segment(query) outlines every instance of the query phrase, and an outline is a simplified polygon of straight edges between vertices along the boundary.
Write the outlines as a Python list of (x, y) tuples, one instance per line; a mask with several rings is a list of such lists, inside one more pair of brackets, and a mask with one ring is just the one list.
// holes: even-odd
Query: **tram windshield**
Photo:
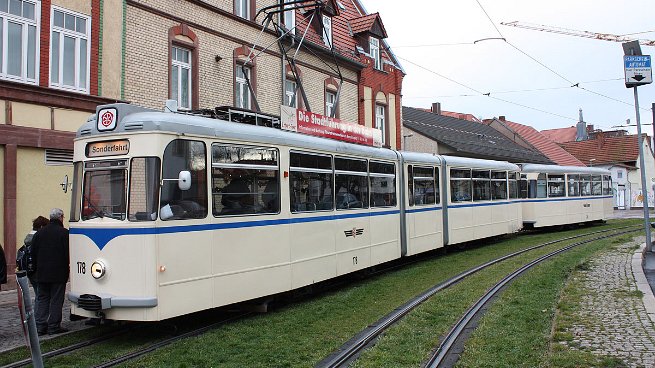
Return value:
[(82, 220), (88, 220), (99, 217), (106, 217), (121, 220), (126, 219), (126, 202), (127, 164), (126, 160), (116, 160), (112, 161), (92, 162), (85, 163), (85, 171), (82, 192), (83, 195), (81, 216)]

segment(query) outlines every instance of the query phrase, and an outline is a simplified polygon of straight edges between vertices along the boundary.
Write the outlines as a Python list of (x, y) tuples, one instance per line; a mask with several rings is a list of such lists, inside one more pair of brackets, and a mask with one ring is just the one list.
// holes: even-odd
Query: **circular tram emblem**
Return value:
[(116, 129), (117, 117), (117, 112), (116, 108), (106, 108), (102, 109), (98, 112), (97, 121), (97, 131), (107, 131)]

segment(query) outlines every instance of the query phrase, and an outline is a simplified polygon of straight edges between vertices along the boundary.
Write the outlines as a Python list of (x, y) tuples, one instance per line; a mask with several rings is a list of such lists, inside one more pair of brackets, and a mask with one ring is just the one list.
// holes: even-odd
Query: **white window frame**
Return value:
[[(52, 88), (72, 91), (86, 93), (90, 93), (90, 76), (91, 22), (91, 17), (87, 15), (75, 12), (68, 9), (52, 5), (50, 19), (50, 36), (49, 75), (49, 86)], [(64, 46), (64, 38), (67, 36), (75, 39), (75, 55), (74, 86), (67, 85), (63, 84)], [(54, 16), (55, 11), (74, 16), (77, 18), (84, 18), (86, 26), (85, 34), (67, 29), (62, 27), (56, 26)], [(58, 63), (59, 67), (58, 74), (58, 82), (52, 81), (53, 55), (52, 48), (54, 43), (52, 41), (54, 32), (59, 32), (59, 50), (58, 54), (59, 58)], [(79, 71), (81, 54), (80, 53), (80, 40), (86, 40), (86, 71), (85, 82), (83, 86), (80, 85), (80, 75)]]
[[(177, 87), (171, 84), (171, 88), (175, 87), (177, 92), (175, 96), (172, 89), (170, 93), (171, 98), (178, 102), (178, 109), (183, 110), (188, 110), (192, 108), (192, 92), (193, 94), (192, 86), (193, 80), (192, 67), (193, 55), (192, 50), (179, 46), (173, 45), (171, 48), (171, 63), (172, 67), (171, 72), (171, 79), (175, 72), (175, 68), (177, 68)], [(188, 70), (187, 88), (188, 92), (187, 101), (183, 101), (182, 100), (182, 70)], [(188, 53), (188, 63), (183, 61), (174, 59), (172, 53), (173, 48)], [(185, 104), (181, 103), (185, 102)]]
[[(328, 90), (326, 90), (325, 93), (325, 112), (326, 116), (331, 117), (331, 112), (334, 110), (336, 101), (336, 93)], [(336, 117), (336, 112), (335, 115)]]
[[(291, 107), (297, 108), (298, 106), (297, 89), (297, 85), (296, 81), (287, 79), (285, 82), (285, 105)], [(291, 89), (288, 87), (292, 87)]]
[(327, 47), (332, 48), (333, 44), (332, 23), (332, 19), (331, 17), (327, 15), (323, 15), (322, 17), (323, 33), (322, 38), (324, 42), (324, 43)]
[(369, 44), (370, 50), (369, 51), (370, 57), (374, 59), (374, 65), (375, 69), (382, 70), (382, 63), (380, 49), (380, 40), (374, 37), (370, 37), (369, 40)]
[[(249, 87), (246, 78), (240, 77), (238, 71), (239, 69), (243, 70), (244, 75), (246, 75), (251, 81), (252, 77), (252, 69), (240, 64), (235, 65), (237, 69), (235, 72), (235, 97), (236, 106), (240, 108), (246, 109), (250, 109), (251, 103), (251, 96)], [(247, 101), (242, 101), (241, 97), (244, 91), (247, 97)]]
[[(295, 35), (296, 34), (295, 29), (296, 26), (295, 9), (290, 9), (292, 10), (285, 10), (283, 14), (284, 25), (285, 27), (289, 32), (289, 34)], [(296, 5), (285, 5), (285, 9), (294, 7)], [(285, 3), (291, 2), (295, 0), (285, 0)]]
[(236, 2), (235, 7), (235, 11), (236, 15), (244, 19), (250, 20), (250, 0), (235, 0)]
[[(34, 20), (29, 19), (22, 16), (18, 16), (9, 13), (9, 1), (7, 12), (0, 11), (0, 25), (2, 28), (2, 37), (0, 44), (1, 55), (0, 56), (0, 79), (9, 80), (29, 84), (38, 85), (39, 81), (40, 61), (40, 37), (41, 1), (27, 0), (22, 0), (22, 2), (30, 3), (34, 5)], [(22, 25), (21, 56), (21, 75), (17, 76), (7, 74), (8, 42), (8, 22)], [(28, 47), (24, 47), (28, 42), (28, 31), (30, 25), (36, 27), (35, 34), (34, 78), (28, 78), (27, 74), (28, 54)]]
[(386, 107), (385, 105), (375, 104), (375, 128), (381, 130), (382, 136), (382, 144), (386, 143)]

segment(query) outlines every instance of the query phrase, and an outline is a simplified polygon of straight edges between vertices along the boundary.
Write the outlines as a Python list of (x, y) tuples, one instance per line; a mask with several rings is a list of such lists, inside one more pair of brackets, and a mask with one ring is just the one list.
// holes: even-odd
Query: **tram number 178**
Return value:
[(85, 262), (77, 262), (77, 270), (78, 274), (85, 274), (86, 272), (86, 267)]

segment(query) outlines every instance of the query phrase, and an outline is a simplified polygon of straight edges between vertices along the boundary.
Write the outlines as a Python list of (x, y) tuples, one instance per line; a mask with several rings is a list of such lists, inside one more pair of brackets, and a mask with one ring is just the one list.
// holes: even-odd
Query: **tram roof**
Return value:
[[(323, 151), (335, 154), (363, 156), (379, 159), (397, 160), (397, 156), (394, 150), (354, 144), (330, 139), (311, 136), (299, 133), (281, 130), (269, 127), (265, 127), (233, 122), (196, 115), (182, 113), (162, 112), (128, 104), (111, 104), (98, 107), (96, 112), (77, 132), (77, 138), (101, 137), (110, 135), (140, 132), (184, 133), (184, 134), (241, 141), (245, 144), (278, 145), (315, 151)], [(109, 132), (97, 131), (97, 112), (109, 107), (117, 109), (118, 121), (115, 129)]]
[(448, 166), (468, 167), (473, 168), (495, 169), (502, 170), (515, 171), (519, 171), (520, 169), (518, 165), (505, 161), (500, 161), (472, 158), (452, 156), (441, 156)]
[(609, 170), (601, 168), (595, 167), (564, 166), (553, 165), (531, 164), (521, 164), (521, 172), (530, 173), (541, 173), (564, 174), (591, 174), (610, 175), (611, 173)]

